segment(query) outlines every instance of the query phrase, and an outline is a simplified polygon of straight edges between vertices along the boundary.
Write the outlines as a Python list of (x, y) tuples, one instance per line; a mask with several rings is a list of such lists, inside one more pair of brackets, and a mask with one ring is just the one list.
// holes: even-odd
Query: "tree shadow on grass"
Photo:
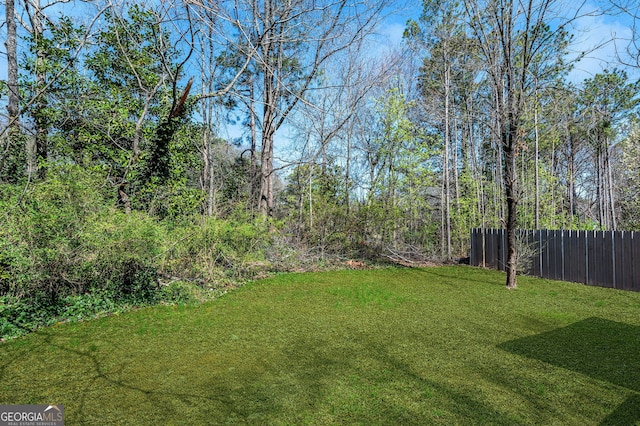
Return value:
[(500, 286), (504, 287), (504, 272), (496, 271), (461, 265), (457, 265), (452, 267), (416, 268), (408, 271), (403, 270), (403, 274), (407, 275), (414, 274), (418, 280), (430, 279), (437, 277), (437, 282), (444, 285), (453, 286), (459, 286), (460, 282), (478, 286), (479, 283), (494, 286)]
[(79, 424), (90, 424), (100, 418), (108, 423), (151, 424), (157, 422), (203, 424), (241, 423), (260, 424), (320, 424), (325, 423), (348, 424), (425, 424), (442, 423), (449, 419), (467, 419), (469, 424), (479, 424), (491, 419), (492, 424), (514, 425), (514, 419), (489, 405), (471, 391), (425, 377), (411, 364), (395, 353), (393, 346), (373, 335), (362, 333), (330, 339), (307, 336), (294, 336), (282, 350), (237, 353), (245, 360), (239, 367), (202, 369), (188, 379), (193, 383), (188, 388), (167, 386), (152, 375), (133, 377), (128, 375), (128, 361), (107, 362), (103, 353), (69, 345), (65, 341), (69, 336), (59, 332), (54, 335), (39, 331), (43, 344), (66, 354), (70, 365), (60, 365), (62, 372), (80, 368), (82, 372), (73, 383), (77, 399), (68, 402), (69, 420)]
[[(11, 357), (4, 360), (0, 357), (0, 379), (4, 379), (6, 374), (12, 363), (28, 358), (36, 362), (30, 354), (34, 352), (50, 353), (56, 360), (62, 352), (67, 363), (56, 366), (57, 377), (69, 376), (75, 379), (71, 382), (57, 383), (48, 379), (47, 390), (32, 387), (28, 390), (14, 388), (15, 392), (0, 389), (0, 400), (5, 403), (18, 404), (32, 403), (47, 404), (53, 400), (60, 404), (64, 400), (66, 419), (75, 424), (95, 424), (98, 419), (109, 424), (155, 424), (164, 419), (172, 419), (170, 423), (179, 419), (180, 413), (174, 407), (199, 404), (204, 407), (215, 405), (227, 405), (226, 395), (213, 395), (205, 390), (198, 392), (185, 391), (179, 388), (168, 390), (127, 376), (126, 371), (129, 364), (124, 360), (114, 365), (106, 366), (103, 354), (91, 348), (80, 349), (66, 342), (74, 337), (73, 333), (66, 333), (61, 330), (40, 329), (32, 332), (32, 336), (28, 336), (30, 345), (23, 345), (17, 342), (12, 345)], [(28, 364), (20, 368), (19, 380), (32, 374)], [(115, 401), (120, 404), (125, 398), (132, 401), (131, 406), (113, 407)], [(144, 412), (143, 404), (153, 405), (153, 412)], [(74, 399), (68, 399), (70, 394), (74, 395)], [(29, 398), (26, 400), (18, 400), (14, 398)], [(16, 377), (6, 377), (7, 381)], [(138, 406), (134, 406), (138, 402), (143, 402)]]
[(640, 327), (599, 318), (592, 317), (558, 329), (536, 335), (502, 343), (498, 347), (509, 352), (546, 362), (550, 364), (583, 374), (593, 378), (611, 383), (634, 392), (619, 408), (605, 419), (602, 424), (633, 424), (640, 420)]
[(600, 426), (614, 426), (638, 424), (640, 423), (640, 395), (636, 394), (631, 396), (613, 412), (604, 419), (600, 424)]
[[(241, 414), (241, 420), (252, 422), (258, 420), (267, 422), (275, 419), (287, 423), (302, 424), (324, 422), (340, 424), (387, 424), (420, 425), (446, 422), (451, 418), (455, 422), (465, 419), (470, 424), (480, 424), (488, 422), (498, 425), (514, 425), (514, 419), (507, 414), (495, 409), (472, 392), (425, 377), (416, 371), (413, 366), (392, 353), (392, 348), (364, 334), (355, 346), (343, 350), (333, 347), (331, 342), (310, 338), (296, 339), (292, 346), (292, 350), (281, 353), (276, 363), (260, 375), (247, 371), (230, 382), (221, 377), (210, 384), (215, 394), (228, 395), (230, 413)], [(269, 385), (264, 387), (264, 376), (271, 376)]]

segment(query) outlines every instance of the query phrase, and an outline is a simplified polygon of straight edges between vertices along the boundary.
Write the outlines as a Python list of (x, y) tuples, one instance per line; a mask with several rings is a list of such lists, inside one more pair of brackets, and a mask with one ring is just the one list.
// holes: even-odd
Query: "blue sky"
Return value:
[[(616, 67), (617, 57), (617, 50), (624, 51), (632, 35), (631, 22), (628, 17), (593, 16), (583, 18), (577, 22), (574, 34), (576, 41), (572, 47), (576, 52), (594, 50), (576, 64), (575, 69), (571, 75), (571, 81), (578, 82), (590, 77), (606, 68)], [(629, 70), (629, 74), (634, 74), (636, 78), (640, 77), (637, 70)], [(595, 47), (603, 43), (607, 43), (600, 47)], [(615, 41), (606, 41), (616, 39)]]
[[(574, 37), (574, 42), (571, 47), (573, 54), (577, 54), (581, 52), (590, 52), (576, 64), (569, 76), (570, 82), (579, 83), (585, 79), (590, 78), (607, 68), (612, 68), (617, 63), (616, 49), (625, 49), (632, 34), (631, 28), (632, 22), (628, 16), (619, 15), (613, 16), (595, 14), (591, 16), (584, 16), (577, 20), (570, 29)], [(399, 46), (402, 42), (402, 35), (408, 18), (417, 19), (421, 11), (421, 2), (416, 2), (414, 7), (407, 7), (403, 10), (390, 16), (386, 23), (381, 29), (381, 34), (387, 39), (390, 46)], [(609, 4), (607, 0), (584, 3), (582, 11), (587, 12), (594, 11)], [(574, 0), (567, 0), (567, 13), (580, 4)], [(640, 70), (628, 70), (630, 77), (640, 78)], [(617, 38), (616, 42), (611, 41), (612, 38)]]
[[(592, 51), (577, 64), (570, 76), (571, 82), (578, 83), (584, 79), (589, 78), (606, 68), (611, 68), (616, 60), (616, 49), (625, 49), (626, 43), (621, 39), (629, 39), (631, 35), (631, 21), (627, 18), (620, 16), (592, 16), (583, 18), (576, 22), (572, 30), (576, 41), (572, 46), (573, 52)], [(389, 48), (399, 46), (402, 41), (402, 35), (406, 21), (410, 18), (417, 18), (420, 12), (422, 2), (416, 1), (398, 12), (390, 14), (380, 31)], [(2, 42), (0, 46), (0, 79), (6, 79), (7, 72), (6, 57), (3, 52), (4, 46), (5, 30), (4, 25), (0, 30), (0, 38)], [(81, 2), (73, 1), (59, 6), (66, 13), (77, 13), (80, 7), (89, 7)], [(614, 36), (619, 39), (617, 43), (610, 42), (595, 50), (593, 48)], [(599, 2), (586, 3), (585, 10), (597, 9)], [(640, 70), (629, 70), (630, 77), (640, 78)], [(4, 9), (0, 18), (4, 24)], [(572, 0), (567, 0), (569, 5), (575, 4)], [(383, 45), (383, 49), (388, 47)]]

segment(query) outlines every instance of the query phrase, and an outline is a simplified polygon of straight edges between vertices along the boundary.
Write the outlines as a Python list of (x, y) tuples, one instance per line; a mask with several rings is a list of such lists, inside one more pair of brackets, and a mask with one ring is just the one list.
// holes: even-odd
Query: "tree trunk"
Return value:
[(253, 215), (255, 211), (255, 206), (257, 205), (256, 200), (259, 200), (259, 189), (257, 182), (258, 171), (257, 156), (256, 154), (257, 150), (257, 124), (255, 108), (255, 88), (252, 76), (249, 86), (250, 94), (249, 105), (250, 123), (249, 121), (251, 145), (250, 158), (250, 165), (249, 169), (250, 177), (250, 207)]
[(445, 90), (444, 101), (444, 142), (443, 165), (443, 188), (445, 199), (445, 215), (446, 247), (446, 259), (451, 259), (451, 221), (450, 198), (450, 175), (449, 171), (450, 159), (450, 121), (449, 113), (450, 93), (450, 71), (447, 57), (445, 54), (444, 92)]
[(576, 156), (575, 151), (576, 149), (573, 137), (570, 132), (568, 136), (569, 140), (568, 149), (569, 149), (568, 160), (568, 171), (567, 188), (569, 203), (569, 212), (571, 220), (572, 226), (574, 222), (575, 208), (575, 201), (574, 197), (575, 191), (575, 167)]
[(17, 51), (17, 41), (16, 43), (17, 32), (14, 7), (14, 0), (5, 0), (7, 36), (5, 44), (7, 52), (7, 72), (8, 100), (7, 109), (9, 117), (9, 124), (10, 128), (18, 128), (19, 109), (18, 74)]
[(517, 135), (517, 126), (510, 123), (509, 130), (504, 132), (503, 139), (505, 166), (505, 192), (507, 204), (507, 210), (506, 231), (507, 235), (506, 242), (507, 255), (506, 266), (506, 286), (510, 289), (516, 288), (517, 284), (516, 278), (517, 270), (516, 233), (517, 220), (517, 189), (515, 143)]
[(461, 206), (461, 199), (459, 175), (459, 170), (458, 165), (459, 161), (458, 154), (459, 153), (458, 146), (458, 124), (455, 110), (453, 115), (452, 150), (452, 162), (455, 196), (455, 202), (457, 218), (455, 223), (456, 227), (456, 239), (459, 243), (458, 254), (461, 254), (465, 252), (463, 233), (467, 233), (466, 225), (466, 221), (462, 219)]
[[(272, 185), (273, 159), (273, 138), (275, 131), (274, 127), (276, 112), (276, 81), (275, 68), (277, 65), (272, 62), (264, 65), (263, 98), (262, 137), (260, 173), (260, 191), (258, 208), (263, 218), (265, 219), (272, 214), (273, 200)], [(276, 52), (275, 44), (274, 21), (271, 1), (269, 0), (264, 3), (264, 19), (265, 33), (262, 42), (262, 56), (268, 60), (272, 60)]]
[(351, 130), (348, 131), (346, 144), (347, 144), (346, 160), (345, 171), (345, 183), (344, 187), (345, 191), (344, 200), (346, 208), (346, 215), (348, 219), (350, 216), (350, 180), (351, 158)]
[(598, 219), (600, 227), (605, 227), (604, 203), (603, 198), (604, 198), (603, 183), (603, 164), (601, 151), (599, 141), (596, 150), (596, 194), (598, 206)]
[(298, 195), (297, 199), (298, 207), (297, 205), (298, 213), (298, 218), (296, 226), (297, 232), (297, 241), (299, 245), (302, 241), (303, 229), (303, 219), (304, 209), (303, 211), (304, 203), (304, 182), (300, 179), (303, 177), (301, 171), (295, 175), (296, 179), (296, 187)]
[(614, 187), (614, 178), (610, 158), (610, 151), (608, 147), (608, 141), (605, 146), (606, 164), (608, 175), (608, 183), (607, 188), (609, 204), (610, 212), (610, 230), (617, 231), (617, 224), (615, 208)]
[(32, 167), (36, 170), (39, 178), (43, 178), (46, 174), (46, 167), (45, 162), (48, 156), (47, 137), (48, 137), (46, 112), (47, 104), (47, 99), (45, 93), (41, 93), (46, 86), (46, 79), (47, 80), (45, 67), (46, 53), (41, 45), (44, 31), (43, 16), (39, 0), (35, 0), (31, 4), (35, 9), (31, 17), (32, 23), (33, 37), (36, 48), (36, 62), (35, 66), (36, 78), (37, 101), (35, 103), (35, 112), (34, 116), (35, 130), (35, 158)]
[(259, 210), (263, 218), (266, 218), (272, 214), (273, 202), (273, 185), (272, 181), (273, 161), (273, 136), (267, 135), (262, 136), (262, 148), (260, 170), (260, 189)]
[[(17, 32), (15, 16), (14, 0), (7, 0), (5, 3), (7, 34), (5, 44), (7, 55), (7, 76), (8, 98), (7, 108), (8, 116), (8, 125), (6, 141), (6, 145), (0, 153), (0, 172), (1, 174), (10, 156), (13, 150), (12, 145), (17, 142), (19, 134), (19, 98), (18, 75), (17, 50)], [(15, 172), (15, 170), (10, 170), (7, 177), (14, 178), (18, 176), (8, 176)], [(12, 169), (19, 164), (11, 164), (8, 169)]]
[(204, 164), (203, 177), (203, 185), (206, 189), (207, 193), (207, 216), (211, 217), (214, 215), (215, 205), (214, 171), (213, 144), (210, 126), (205, 126), (203, 133)]
[(539, 138), (538, 125), (537, 104), (534, 108), (534, 119), (535, 141), (535, 160), (534, 164), (535, 170), (535, 221), (534, 225), (535, 229), (540, 229), (540, 201), (539, 178)]

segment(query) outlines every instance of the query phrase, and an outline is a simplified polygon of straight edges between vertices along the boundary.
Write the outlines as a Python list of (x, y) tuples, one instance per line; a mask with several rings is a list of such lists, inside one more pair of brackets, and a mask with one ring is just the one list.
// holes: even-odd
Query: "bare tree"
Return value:
[[(367, 55), (370, 43), (358, 43), (350, 47), (340, 58), (336, 58), (324, 67), (321, 85), (323, 89), (310, 91), (298, 113), (292, 116), (291, 128), (295, 130), (294, 137), (296, 141), (292, 147), (293, 158), (291, 165), (319, 164), (319, 174), (324, 175), (329, 167), (338, 164), (344, 171), (344, 191), (342, 195), (342, 201), (348, 217), (351, 196), (354, 161), (354, 134), (358, 117), (362, 118), (370, 96), (381, 87), (385, 87), (386, 83), (396, 70), (403, 59), (399, 54), (386, 54), (375, 59)], [(313, 199), (309, 193), (308, 202), (310, 228), (312, 216)], [(299, 193), (298, 206), (299, 218), (302, 218), (303, 196)], [(309, 172), (307, 186), (311, 189), (311, 179), (318, 177)]]
[(612, 8), (611, 12), (615, 14), (620, 14), (630, 20), (630, 27), (631, 33), (630, 37), (626, 38), (616, 35), (616, 45), (622, 45), (617, 50), (617, 56), (619, 61), (624, 65), (635, 68), (640, 68), (640, 4), (635, 0), (610, 0)]
[(274, 203), (274, 137), (300, 102), (304, 103), (307, 91), (315, 87), (316, 77), (324, 64), (337, 54), (368, 35), (382, 18), (386, 1), (373, 3), (347, 0), (329, 1), (296, 0), (288, 2), (243, 0), (212, 3), (191, 1), (191, 5), (201, 11), (208, 10), (211, 15), (209, 21), (241, 58), (238, 62), (237, 71), (227, 84), (212, 93), (202, 95), (202, 97), (217, 97), (231, 92), (246, 72), (259, 73), (251, 80), (255, 85), (253, 94), (256, 107), (261, 105), (262, 111), (254, 116), (257, 127), (256, 137), (260, 142), (260, 158), (258, 208), (263, 217), (271, 216)]
[[(477, 41), (487, 65), (487, 73), (493, 87), (497, 125), (496, 138), (502, 151), (501, 157), (503, 161), (502, 175), (504, 180), (507, 211), (505, 223), (507, 232), (507, 275), (506, 282), (507, 288), (515, 288), (517, 268), (516, 243), (517, 210), (519, 197), (516, 161), (524, 145), (522, 134), (525, 102), (538, 83), (542, 81), (547, 73), (562, 65), (562, 52), (557, 50), (564, 45), (567, 25), (578, 17), (579, 10), (570, 17), (560, 15), (561, 2), (557, 0), (530, 0), (526, 2), (511, 0), (465, 0), (464, 5), (472, 33)], [(552, 29), (548, 26), (553, 19), (558, 25)]]

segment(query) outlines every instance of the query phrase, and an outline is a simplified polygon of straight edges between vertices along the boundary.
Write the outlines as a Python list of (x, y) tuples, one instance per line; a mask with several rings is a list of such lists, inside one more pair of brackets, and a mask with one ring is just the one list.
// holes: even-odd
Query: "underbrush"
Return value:
[(161, 287), (147, 298), (115, 298), (111, 292), (104, 290), (98, 290), (83, 294), (69, 295), (60, 298), (53, 303), (45, 297), (27, 297), (19, 298), (12, 296), (0, 296), (0, 341), (24, 335), (39, 328), (65, 322), (74, 322), (122, 313), (141, 307), (157, 304), (175, 304), (182, 305), (197, 304), (217, 297), (226, 292), (226, 289), (206, 289), (196, 284), (184, 281), (175, 281)]
[(285, 225), (251, 217), (241, 211), (224, 218), (206, 217), (196, 212), (160, 218), (145, 211), (134, 210), (129, 213), (115, 206), (115, 187), (105, 184), (108, 180), (102, 168), (85, 169), (75, 166), (65, 165), (49, 168), (47, 178), (26, 186), (0, 184), (0, 297), (0, 338), (11, 338), (59, 322), (74, 321), (126, 311), (136, 307), (166, 303), (181, 304), (206, 301), (246, 282), (280, 272), (331, 270), (348, 268), (359, 269), (370, 267), (369, 263), (352, 260), (361, 257), (355, 253), (348, 255), (324, 246), (313, 247), (293, 243)]
[(229, 287), (253, 278), (269, 269), (263, 254), (271, 238), (266, 224), (234, 220), (219, 220), (196, 215), (192, 218), (183, 217), (180, 223), (159, 219), (144, 212), (135, 211), (128, 214), (113, 205), (114, 188), (104, 186), (105, 178), (99, 169), (85, 170), (72, 166), (62, 166), (50, 170), (46, 180), (24, 187), (13, 185), (0, 185), (0, 206), (2, 225), (0, 229), (0, 338), (14, 337), (40, 327), (63, 321), (78, 320), (128, 310), (133, 307), (163, 303), (191, 303), (211, 299)]

